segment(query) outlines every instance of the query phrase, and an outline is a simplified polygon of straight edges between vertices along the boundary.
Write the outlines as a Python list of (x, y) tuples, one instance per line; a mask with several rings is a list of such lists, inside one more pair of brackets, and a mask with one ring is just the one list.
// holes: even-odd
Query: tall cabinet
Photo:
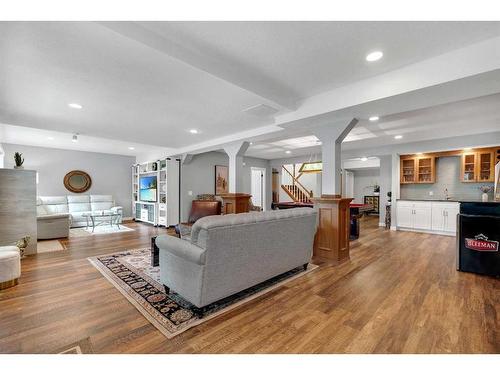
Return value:
[(166, 158), (148, 162), (136, 164), (132, 165), (132, 209), (134, 220), (148, 223), (158, 226), (172, 226), (178, 224), (180, 220), (180, 160), (173, 158)]

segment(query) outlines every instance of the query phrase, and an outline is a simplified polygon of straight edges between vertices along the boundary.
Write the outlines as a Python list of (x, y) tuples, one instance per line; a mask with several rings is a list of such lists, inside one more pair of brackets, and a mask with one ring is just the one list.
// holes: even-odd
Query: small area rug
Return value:
[(107, 224), (102, 224), (104, 225), (99, 225), (95, 227), (94, 232), (92, 232), (92, 227), (86, 228), (70, 228), (70, 237), (80, 237), (92, 235), (107, 234), (126, 232), (130, 231), (134, 231), (134, 229), (126, 227), (125, 225), (120, 225), (120, 229), (115, 225), (111, 226)]
[(37, 242), (37, 253), (44, 253), (60, 251), (65, 250), (65, 248), (61, 243), (59, 240), (40, 240), (38, 241)]
[(150, 266), (151, 255), (149, 249), (136, 249), (95, 257), (87, 258), (144, 316), (161, 332), (169, 339), (191, 328), (273, 290), (288, 282), (315, 270), (318, 266), (310, 264), (306, 271), (301, 267), (290, 271), (224, 299), (211, 304), (204, 308), (203, 317), (197, 317), (193, 312), (193, 305), (174, 292), (166, 294), (163, 286), (159, 281), (159, 267)]

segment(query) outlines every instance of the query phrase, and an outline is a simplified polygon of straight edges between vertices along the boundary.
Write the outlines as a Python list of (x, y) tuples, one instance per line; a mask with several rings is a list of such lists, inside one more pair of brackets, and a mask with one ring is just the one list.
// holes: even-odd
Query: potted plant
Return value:
[(23, 169), (24, 158), (22, 157), (22, 153), (16, 152), (15, 151), (14, 158), (15, 164), (14, 168), (17, 169)]
[(380, 186), (377, 184), (376, 183), (373, 187), (374, 191), (374, 195), (376, 196), (380, 195)]

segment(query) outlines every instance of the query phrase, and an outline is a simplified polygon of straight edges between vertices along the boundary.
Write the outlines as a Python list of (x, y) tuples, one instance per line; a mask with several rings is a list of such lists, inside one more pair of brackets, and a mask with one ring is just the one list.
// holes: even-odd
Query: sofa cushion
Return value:
[(90, 203), (90, 196), (86, 195), (70, 195), (66, 197), (68, 203)]
[(91, 211), (91, 207), (90, 203), (68, 203), (69, 211), (71, 214), (84, 212)]
[(192, 243), (204, 248), (208, 230), (223, 227), (231, 227), (239, 225), (246, 225), (255, 223), (282, 220), (304, 216), (309, 216), (315, 210), (311, 208), (294, 208), (294, 209), (254, 212), (235, 214), (231, 214), (220, 216), (208, 216), (200, 219), (193, 225), (191, 233), (191, 241)]
[(95, 202), (113, 202), (114, 200), (112, 195), (90, 195), (90, 202), (94, 203)]
[(112, 195), (91, 195), (90, 198), (91, 206), (91, 211), (108, 210), (114, 206), (114, 201)]
[(37, 212), (44, 212), (44, 214), (51, 214), (68, 213), (68, 206), (66, 196), (39, 196), (37, 202), (37, 206), (44, 206), (40, 209), (37, 208)]

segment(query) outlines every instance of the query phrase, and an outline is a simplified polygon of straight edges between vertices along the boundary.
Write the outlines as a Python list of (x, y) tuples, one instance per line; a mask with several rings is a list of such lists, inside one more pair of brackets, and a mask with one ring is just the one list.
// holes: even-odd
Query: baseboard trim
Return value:
[(427, 230), (419, 230), (408, 228), (403, 228), (397, 227), (397, 230), (400, 231), (404, 231), (418, 233), (430, 234), (437, 235), (441, 235), (445, 236), (454, 237), (456, 236), (456, 233), (452, 232), (446, 232)]

